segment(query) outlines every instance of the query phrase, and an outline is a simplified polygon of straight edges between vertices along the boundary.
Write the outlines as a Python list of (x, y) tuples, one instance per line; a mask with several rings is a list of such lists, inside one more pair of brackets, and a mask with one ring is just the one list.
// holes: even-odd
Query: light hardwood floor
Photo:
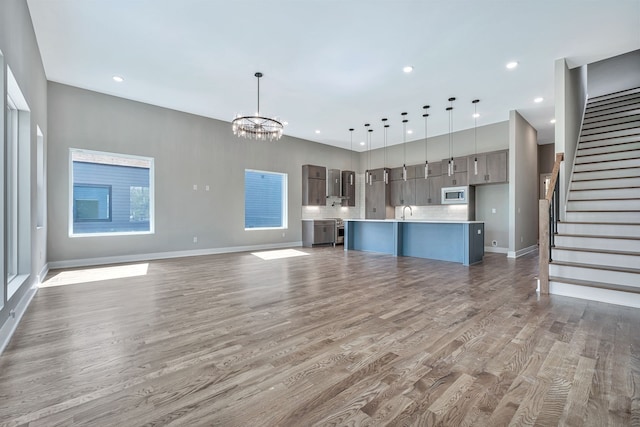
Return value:
[[(578, 426), (640, 425), (640, 310), (561, 297), (538, 297), (535, 292), (536, 255), (510, 260), (503, 255), (488, 254), (481, 265), (469, 267), (450, 263), (324, 248), (299, 249), (311, 255), (266, 261), (248, 253), (207, 256), (149, 262), (145, 275), (100, 281), (92, 274), (86, 283), (40, 288), (0, 361), (0, 425), (60, 426), (65, 425), (116, 426), (162, 425), (279, 426), (343, 425), (499, 426), (503, 425)], [(50, 283), (64, 283), (58, 271), (52, 271)]]

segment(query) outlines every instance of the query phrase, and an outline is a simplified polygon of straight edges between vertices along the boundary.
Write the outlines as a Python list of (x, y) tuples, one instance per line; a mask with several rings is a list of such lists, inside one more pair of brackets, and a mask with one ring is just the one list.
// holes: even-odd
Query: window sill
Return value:
[(144, 232), (119, 232), (99, 233), (95, 233), (73, 234), (69, 234), (70, 239), (71, 238), (97, 237), (121, 236), (128, 236), (151, 235), (156, 233), (153, 231), (146, 231)]

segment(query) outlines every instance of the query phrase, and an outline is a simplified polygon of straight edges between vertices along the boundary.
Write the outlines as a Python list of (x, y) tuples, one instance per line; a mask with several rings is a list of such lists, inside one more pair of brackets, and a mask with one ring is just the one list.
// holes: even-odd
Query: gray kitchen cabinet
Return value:
[(433, 205), (437, 205), (441, 203), (442, 175), (431, 175), (426, 179), (423, 177), (416, 178), (416, 205), (420, 206)]
[(302, 227), (303, 247), (311, 247), (319, 245), (335, 244), (335, 229), (336, 225), (335, 220), (331, 219), (332, 220), (302, 220)]
[(355, 183), (356, 177), (354, 171), (349, 171), (345, 170), (341, 172), (342, 184), (342, 206), (346, 206), (355, 207), (356, 205)]
[(477, 156), (468, 156), (468, 163), (469, 184), (476, 185), (508, 182), (508, 150), (485, 153), (480, 153), (477, 155), (478, 163), (478, 173), (476, 176), (474, 169), (474, 160)]
[(334, 197), (341, 197), (341, 173), (339, 169), (328, 169), (327, 174), (327, 196)]
[(309, 165), (302, 165), (302, 206), (326, 205), (326, 168), (321, 166)]
[(466, 170), (462, 172), (455, 172), (450, 176), (446, 173), (442, 173), (442, 187), (464, 186), (468, 186), (468, 174)]
[(365, 219), (379, 219), (394, 218), (394, 210), (390, 203), (390, 186), (384, 183), (384, 169), (382, 168), (370, 170), (373, 180), (371, 184), (365, 182)]
[(416, 166), (407, 166), (407, 180), (403, 181), (403, 167), (399, 167), (391, 169), (390, 180), (390, 190), (391, 206), (416, 205)]

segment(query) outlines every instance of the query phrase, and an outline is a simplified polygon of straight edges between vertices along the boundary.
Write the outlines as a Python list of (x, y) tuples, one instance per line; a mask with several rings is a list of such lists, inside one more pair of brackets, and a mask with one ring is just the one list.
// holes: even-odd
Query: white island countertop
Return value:
[(371, 222), (395, 222), (422, 223), (435, 223), (439, 224), (443, 223), (460, 224), (482, 224), (485, 222), (483, 221), (453, 220), (436, 220), (414, 219), (409, 219), (401, 220), (403, 219), (344, 219), (344, 221)]

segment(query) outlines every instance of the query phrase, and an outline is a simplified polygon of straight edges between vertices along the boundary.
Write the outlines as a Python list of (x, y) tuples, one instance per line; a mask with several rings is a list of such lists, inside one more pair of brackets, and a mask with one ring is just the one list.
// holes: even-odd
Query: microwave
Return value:
[(468, 204), (470, 200), (470, 187), (466, 186), (461, 186), (459, 187), (443, 187), (441, 190), (441, 204)]

